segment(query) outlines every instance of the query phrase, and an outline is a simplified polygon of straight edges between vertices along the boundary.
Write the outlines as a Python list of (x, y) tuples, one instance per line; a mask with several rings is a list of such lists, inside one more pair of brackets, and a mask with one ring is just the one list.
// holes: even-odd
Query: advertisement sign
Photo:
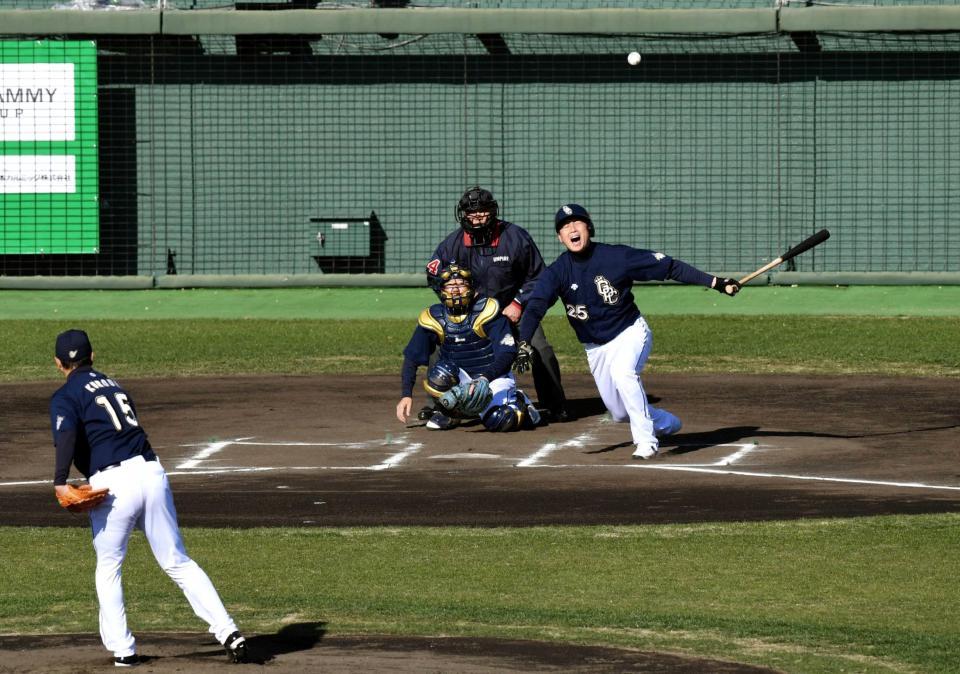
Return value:
[(96, 46), (92, 41), (0, 41), (0, 254), (98, 253), (99, 248), (98, 150)]

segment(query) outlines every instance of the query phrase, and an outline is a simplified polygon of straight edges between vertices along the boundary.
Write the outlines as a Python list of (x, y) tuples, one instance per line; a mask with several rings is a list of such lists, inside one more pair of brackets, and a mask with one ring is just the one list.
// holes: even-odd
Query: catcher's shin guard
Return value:
[(542, 418), (540, 412), (527, 395), (521, 390), (517, 388), (516, 395), (518, 405), (526, 410), (524, 421), (527, 427), (535, 428), (540, 425)]
[(505, 432), (515, 430), (519, 428), (523, 420), (523, 413), (517, 409), (509, 405), (499, 405), (490, 408), (482, 418), (482, 423), (488, 431), (497, 432)]

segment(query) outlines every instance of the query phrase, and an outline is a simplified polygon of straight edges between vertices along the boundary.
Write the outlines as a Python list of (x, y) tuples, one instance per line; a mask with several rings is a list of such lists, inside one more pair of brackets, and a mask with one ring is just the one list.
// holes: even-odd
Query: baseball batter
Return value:
[(560, 241), (567, 250), (541, 274), (528, 301), (519, 328), (518, 368), (522, 370), (528, 365), (530, 348), (526, 343), (547, 311), (559, 297), (563, 300), (569, 322), (586, 351), (589, 366), (603, 401), (615, 421), (630, 422), (635, 458), (648, 459), (659, 453), (658, 437), (676, 433), (681, 427), (681, 420), (669, 412), (649, 405), (640, 377), (652, 347), (652, 333), (635, 303), (631, 288), (638, 281), (671, 280), (713, 288), (731, 297), (741, 289), (737, 281), (710, 275), (682, 261), (655, 251), (593, 242), (594, 225), (588, 212), (580, 205), (571, 203), (560, 208), (555, 216), (555, 227)]
[(439, 359), (428, 369), (424, 387), (437, 402), (425, 426), (432, 430), (446, 430), (456, 427), (462, 418), (477, 416), (488, 431), (509, 431), (540, 423), (539, 413), (525, 394), (517, 389), (511, 368), (517, 352), (516, 342), (507, 319), (503, 316), (496, 299), (476, 296), (473, 289), (471, 271), (456, 265), (450, 265), (438, 271), (441, 302), (421, 311), (416, 329), (405, 349), (401, 377), (402, 396), (396, 407), (397, 418), (405, 424), (412, 408), (412, 392), (418, 367), (428, 365), (431, 354), (439, 348)]
[(109, 488), (109, 497), (89, 511), (96, 557), (95, 585), (100, 607), (99, 615), (100, 635), (105, 648), (113, 652), (115, 666), (133, 666), (140, 663), (134, 638), (127, 624), (120, 571), (134, 527), (143, 530), (158, 564), (182, 590), (195, 613), (209, 625), (209, 629), (235, 663), (247, 661), (246, 643), (207, 575), (187, 554), (180, 536), (171, 490), (166, 475), (141, 426), (131, 395), (115, 380), (93, 368), (93, 351), (86, 332), (70, 329), (56, 337), (55, 364), (67, 381), (51, 397), (50, 413), (56, 456), (54, 483), (58, 495), (66, 489), (71, 463), (87, 478), (92, 488)]

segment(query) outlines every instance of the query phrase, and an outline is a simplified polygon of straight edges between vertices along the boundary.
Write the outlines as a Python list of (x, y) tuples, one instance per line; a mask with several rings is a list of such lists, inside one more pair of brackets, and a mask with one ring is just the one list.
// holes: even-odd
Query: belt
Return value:
[[(116, 468), (120, 466), (127, 460), (119, 461), (102, 467), (96, 472), (104, 472)], [(149, 457), (143, 455), (139, 455), (129, 458), (135, 458), (142, 457), (146, 461), (156, 461), (157, 457), (155, 454)]]

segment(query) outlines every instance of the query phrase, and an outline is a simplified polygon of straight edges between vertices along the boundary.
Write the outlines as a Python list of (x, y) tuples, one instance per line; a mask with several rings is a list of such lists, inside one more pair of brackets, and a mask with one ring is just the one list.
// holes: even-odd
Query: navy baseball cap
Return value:
[(91, 358), (92, 354), (92, 347), (88, 337), (84, 331), (76, 329), (72, 329), (59, 334), (56, 340), (55, 354), (62, 364), (67, 365), (87, 359)]
[(557, 212), (555, 216), (555, 228), (558, 233), (563, 224), (569, 220), (576, 219), (582, 220), (592, 227), (592, 220), (586, 209), (581, 205), (574, 203), (570, 203), (561, 207)]

